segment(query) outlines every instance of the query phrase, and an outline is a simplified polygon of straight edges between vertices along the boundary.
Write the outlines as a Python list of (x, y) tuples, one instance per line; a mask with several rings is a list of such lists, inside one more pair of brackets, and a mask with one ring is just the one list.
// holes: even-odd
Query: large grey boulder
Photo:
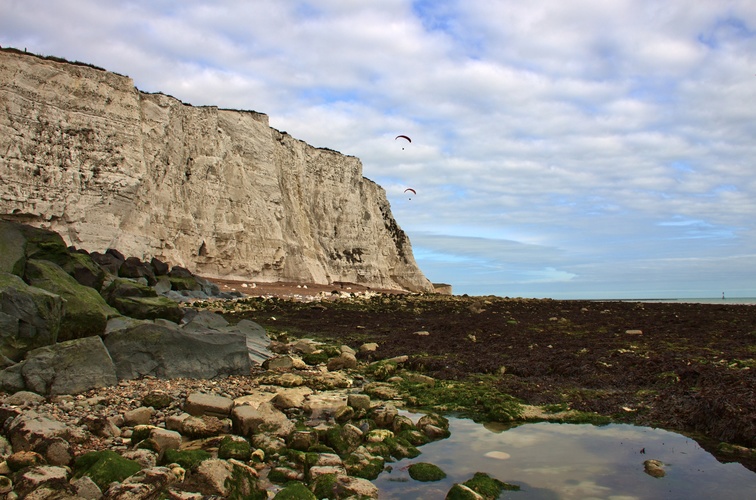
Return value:
[(19, 375), (25, 389), (45, 395), (77, 394), (94, 388), (111, 386), (117, 383), (115, 366), (100, 337), (93, 336), (81, 339), (77, 339), (39, 348), (29, 352), (26, 359), (20, 363), (0, 372), (0, 384), (11, 389), (15, 389), (11, 383)]
[(108, 304), (116, 308), (121, 314), (139, 319), (167, 319), (174, 322), (180, 321), (183, 315), (183, 311), (177, 302), (164, 296), (159, 296), (153, 288), (125, 278), (117, 278), (110, 283), (102, 293)]
[(236, 333), (243, 334), (246, 338), (247, 348), (250, 360), (254, 364), (261, 364), (266, 360), (272, 357), (273, 353), (269, 349), (270, 339), (264, 328), (260, 325), (250, 320), (244, 319), (240, 321), (236, 324), (232, 326), (222, 315), (208, 311), (195, 311), (186, 314), (182, 320), (185, 324), (182, 327), (184, 331), (199, 332), (210, 330), (228, 333)]
[(60, 235), (54, 232), (10, 221), (0, 220), (0, 271), (12, 273), (22, 277), (27, 260), (33, 258), (51, 260), (61, 259), (69, 254), (68, 248)]
[(158, 297), (121, 297), (114, 300), (112, 304), (119, 312), (127, 316), (138, 319), (166, 319), (173, 322), (179, 322), (183, 315), (183, 311), (180, 305), (175, 301), (167, 297), (160, 296)]
[(99, 290), (102, 286), (106, 275), (105, 270), (96, 263), (92, 259), (87, 253), (78, 251), (71, 251), (58, 233), (14, 222), (0, 220), (0, 272), (8, 272), (20, 276), (24, 276), (26, 263), (28, 259), (46, 260), (56, 263), (79, 283)]
[(0, 272), (0, 354), (15, 361), (22, 359), (24, 354), (31, 349), (56, 343), (64, 311), (63, 299), (59, 296), (38, 288), (27, 285), (21, 278), (13, 274), (4, 273)]
[(247, 350), (245, 334), (221, 332), (211, 330), (190, 332), (166, 324), (153, 324), (149, 323), (112, 332), (104, 338), (104, 342), (115, 364), (118, 379), (134, 379), (146, 375), (169, 379), (182, 377), (193, 378), (210, 378), (229, 375), (248, 375), (251, 367)]
[(80, 284), (94, 289), (98, 291), (101, 290), (107, 276), (107, 272), (94, 261), (89, 254), (83, 251), (69, 251), (69, 253), (56, 258), (54, 255), (47, 259), (57, 264)]
[(58, 336), (58, 341), (63, 341), (97, 335), (104, 333), (108, 320), (113, 317), (119, 315), (118, 311), (107, 304), (103, 298), (95, 289), (81, 285), (58, 265), (49, 261), (31, 259), (26, 262), (25, 279), (29, 284), (61, 296), (65, 301), (65, 313), (62, 319)]

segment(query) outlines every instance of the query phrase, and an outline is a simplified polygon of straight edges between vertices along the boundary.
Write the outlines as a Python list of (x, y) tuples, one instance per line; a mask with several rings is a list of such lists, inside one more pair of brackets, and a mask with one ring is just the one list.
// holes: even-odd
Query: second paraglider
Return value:
[[(405, 140), (409, 143), (412, 143), (411, 138), (405, 135), (398, 135), (395, 139), (395, 140), (399, 140), (400, 139)], [(402, 147), (402, 150), (404, 150), (404, 147)]]
[[(415, 189), (411, 188), (406, 188), (408, 189), (405, 189), (404, 193), (410, 192), (415, 195), (417, 194)], [(410, 196), (409, 200), (413, 199)]]

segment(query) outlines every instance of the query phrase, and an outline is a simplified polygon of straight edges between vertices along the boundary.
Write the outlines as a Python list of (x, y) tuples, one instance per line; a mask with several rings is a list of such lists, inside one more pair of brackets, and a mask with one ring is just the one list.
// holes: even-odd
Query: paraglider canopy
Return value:
[[(410, 143), (412, 142), (410, 137), (409, 137), (405, 135), (399, 135), (394, 139), (396, 140), (400, 139), (400, 138), (405, 140), (409, 142)], [(402, 147), (402, 150), (404, 150), (404, 147)]]
[[(416, 195), (417, 194), (415, 190), (412, 188), (408, 188), (406, 189), (405, 189), (404, 193), (411, 192), (411, 193)], [(410, 196), (409, 200), (413, 199)]]

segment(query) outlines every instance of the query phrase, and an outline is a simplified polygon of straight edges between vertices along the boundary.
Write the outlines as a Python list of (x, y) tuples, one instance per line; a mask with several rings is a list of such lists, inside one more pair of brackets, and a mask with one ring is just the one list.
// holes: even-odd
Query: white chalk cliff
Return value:
[(191, 106), (167, 95), (139, 92), (130, 78), (96, 68), (2, 49), (0, 59), (0, 216), (58, 231), (69, 244), (92, 252), (114, 247), (125, 254), (146, 259), (155, 257), (207, 277), (264, 281), (355, 282), (378, 288), (432, 291), (432, 286), (415, 263), (409, 239), (394, 220), (383, 188), (363, 177), (360, 159), (329, 150), (316, 148), (270, 127), (267, 115), (255, 112)]

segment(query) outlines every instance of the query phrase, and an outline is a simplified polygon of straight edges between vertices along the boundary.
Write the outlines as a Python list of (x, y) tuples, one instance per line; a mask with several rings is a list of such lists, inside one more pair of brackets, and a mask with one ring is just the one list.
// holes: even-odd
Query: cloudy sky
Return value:
[[(626, 298), (756, 296), (756, 3), (752, 0), (418, 0), (218, 0), (0, 0), (0, 44), (93, 64), (132, 77), (140, 91), (161, 91), (191, 104), (255, 110), (269, 114), (271, 125), (313, 145), (361, 158), (364, 175), (386, 188), (397, 221), (410, 237), (418, 264), (431, 281), (451, 283), (456, 293), (563, 298)], [(401, 133), (412, 137), (412, 144), (394, 138)], [(417, 189), (411, 200), (404, 189)]]

